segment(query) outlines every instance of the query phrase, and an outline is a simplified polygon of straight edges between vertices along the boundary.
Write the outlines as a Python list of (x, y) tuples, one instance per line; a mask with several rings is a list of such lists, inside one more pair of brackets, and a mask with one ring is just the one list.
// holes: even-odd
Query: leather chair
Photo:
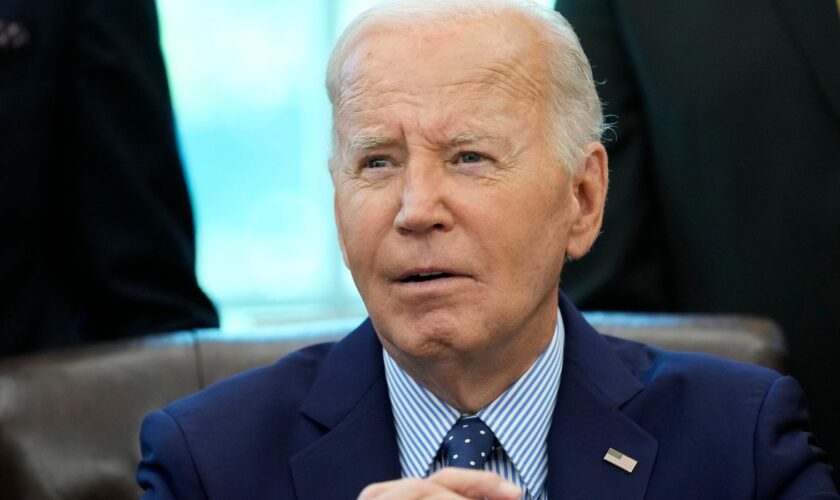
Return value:
[[(269, 364), (287, 353), (308, 344), (340, 338), (359, 323), (355, 319), (294, 325), (234, 335), (216, 330), (189, 331), (9, 359), (0, 362), (0, 499), (109, 499), (135, 498), (141, 493), (133, 478), (140, 455), (138, 432), (142, 417), (148, 412), (225, 377), (253, 367)], [(609, 313), (587, 313), (587, 318), (601, 332), (677, 350), (707, 352), (784, 371), (785, 347), (780, 329), (768, 320), (749, 317), (698, 315), (694, 316)]]

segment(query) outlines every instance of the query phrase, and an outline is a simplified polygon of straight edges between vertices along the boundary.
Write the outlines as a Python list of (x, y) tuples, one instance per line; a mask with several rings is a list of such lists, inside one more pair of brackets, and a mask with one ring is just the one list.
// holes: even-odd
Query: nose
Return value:
[(423, 234), (433, 231), (447, 231), (452, 227), (453, 217), (446, 203), (447, 193), (447, 187), (445, 169), (443, 164), (437, 164), (433, 161), (418, 161), (409, 163), (403, 171), (403, 178), (400, 209), (395, 218), (394, 224), (399, 232), (403, 234)]

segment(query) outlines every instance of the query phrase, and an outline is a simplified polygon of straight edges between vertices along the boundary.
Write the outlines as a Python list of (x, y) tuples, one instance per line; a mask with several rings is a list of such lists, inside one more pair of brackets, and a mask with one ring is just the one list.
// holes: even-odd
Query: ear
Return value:
[(604, 146), (600, 143), (592, 143), (587, 148), (576, 173), (573, 176), (573, 195), (578, 207), (578, 213), (570, 229), (566, 253), (567, 257), (577, 260), (586, 254), (599, 234), (602, 223), (608, 183), (608, 163), (607, 156)]
[(345, 266), (349, 269), (349, 264), (347, 254), (343, 237), (343, 232), (341, 226), (340, 218), (338, 212), (338, 208), (337, 191), (334, 195), (334, 218), (336, 226), (338, 239), (339, 244)]

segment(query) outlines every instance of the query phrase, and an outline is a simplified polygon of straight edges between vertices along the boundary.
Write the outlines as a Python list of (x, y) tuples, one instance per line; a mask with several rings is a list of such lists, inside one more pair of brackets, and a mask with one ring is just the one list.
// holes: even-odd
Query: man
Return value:
[(3, 223), (0, 257), (0, 356), (173, 330), (219, 325), (215, 309), (198, 285), (195, 274), (194, 229), (191, 208), (177, 147), (153, 0), (7, 0), (0, 3), (0, 219)]
[(679, 0), (558, 0), (556, 9), (572, 23), (590, 60), (607, 115), (615, 117), (616, 126), (607, 143), (611, 170), (610, 199), (605, 214), (603, 235), (586, 258), (566, 267), (563, 288), (581, 308), (660, 311), (707, 311), (759, 314), (778, 320), (786, 334), (792, 374), (801, 381), (809, 401), (819, 442), (835, 461), (840, 453), (840, 370), (835, 369), (840, 346), (840, 173), (840, 6), (836, 0), (709, 0), (700, 2)]
[(326, 81), (334, 112), (335, 151), (330, 166), (335, 189), (335, 213), (343, 254), (371, 317), (341, 342), (304, 349), (267, 368), (247, 373), (149, 415), (142, 430), (143, 459), (137, 477), (148, 498), (492, 498), (791, 498), (813, 493), (836, 499), (821, 452), (810, 445), (800, 391), (791, 379), (763, 369), (697, 355), (675, 354), (598, 335), (556, 288), (565, 258), (581, 258), (598, 235), (607, 187), (607, 158), (600, 142), (601, 113), (588, 64), (570, 27), (553, 11), (505, 0), (432, 2), (415, 0), (385, 4), (362, 15), (345, 31), (331, 58)]

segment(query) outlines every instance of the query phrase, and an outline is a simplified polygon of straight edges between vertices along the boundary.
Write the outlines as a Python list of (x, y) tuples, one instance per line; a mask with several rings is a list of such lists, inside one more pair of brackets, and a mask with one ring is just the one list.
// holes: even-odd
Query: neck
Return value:
[(556, 328), (557, 317), (556, 300), (551, 308), (533, 315), (515, 334), (503, 336), (506, 342), (497, 342), (482, 350), (465, 353), (449, 353), (444, 356), (418, 358), (402, 355), (393, 345), (382, 343), (389, 354), (411, 377), (449, 405), (465, 413), (476, 413), (494, 401), (529, 369), (550, 343)]

